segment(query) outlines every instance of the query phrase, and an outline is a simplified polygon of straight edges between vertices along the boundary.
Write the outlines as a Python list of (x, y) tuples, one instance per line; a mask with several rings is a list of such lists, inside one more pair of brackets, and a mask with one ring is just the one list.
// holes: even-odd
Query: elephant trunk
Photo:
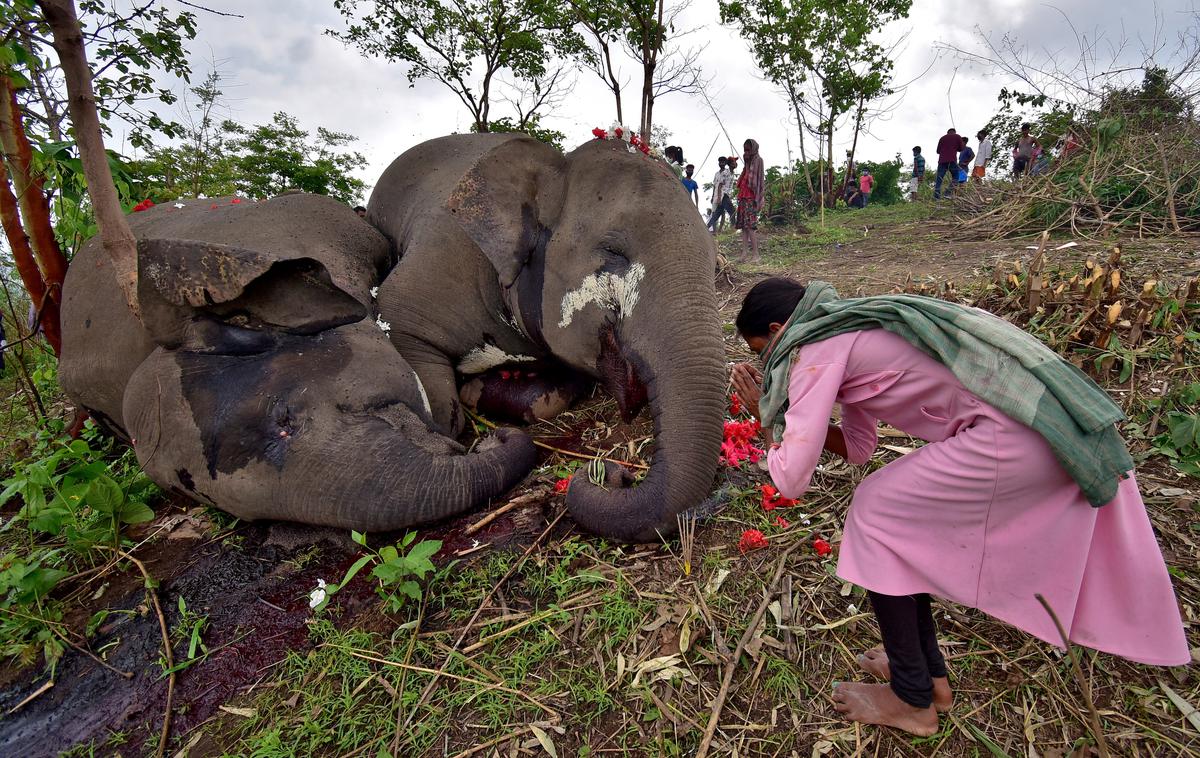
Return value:
[[(655, 451), (646, 478), (635, 486), (595, 486), (584, 473), (573, 478), (566, 501), (573, 517), (586, 530), (630, 542), (652, 541), (676, 532), (676, 515), (704, 501), (713, 486), (722, 439), (726, 376), (722, 341), (711, 278), (703, 281), (704, 270), (673, 275), (661, 293), (637, 315), (643, 328), (623, 330), (631, 340), (620, 347), (628, 365), (617, 386), (630, 383), (623, 378), (635, 374), (648, 402), (654, 423)], [(605, 383), (612, 387), (611, 370), (605, 369)], [(670, 325), (647, 330), (645, 324)]]
[[(313, 488), (297, 488), (300, 501), (310, 509), (289, 518), (364, 531), (387, 531), (437, 521), (483, 505), (514, 487), (536, 463), (536, 451), (529, 436), (513, 429), (502, 429), (469, 452), (453, 452), (441, 440), (413, 440), (382, 423), (365, 425), (359, 445), (351, 441), (337, 449), (346, 455), (332, 454), (310, 469)], [(314, 503), (320, 510), (312, 511)]]

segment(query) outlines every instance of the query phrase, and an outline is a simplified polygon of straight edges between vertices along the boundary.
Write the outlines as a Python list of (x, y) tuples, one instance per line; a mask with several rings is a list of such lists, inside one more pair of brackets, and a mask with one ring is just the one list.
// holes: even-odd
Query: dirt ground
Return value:
[[(448, 571), (428, 586), (423, 604), (386, 615), (365, 575), (350, 584), (319, 618), (308, 606), (318, 580), (336, 581), (362, 550), (345, 533), (286, 524), (241, 524), (182, 502), (163, 503), (155, 521), (132, 533), (138, 556), (155, 578), (177, 660), (185, 658), (189, 642), (179, 597), (192, 617), (206, 617), (201, 638), (208, 653), (179, 673), (171, 698), (170, 755), (693, 755), (720, 698), (712, 755), (1086, 756), (1096, 754), (1068, 659), (1055, 649), (969, 609), (939, 603), (939, 625), (957, 689), (957, 706), (934, 738), (922, 739), (840, 723), (827, 698), (833, 681), (860, 677), (853, 655), (877, 639), (861, 593), (833, 576), (834, 559), (813, 552), (814, 537), (836, 542), (848, 495), (864, 474), (911, 449), (912, 439), (893, 436), (867, 471), (826, 460), (806, 501), (782, 514), (762, 512), (756, 487), (767, 481), (757, 469), (723, 470), (710, 514), (699, 522), (689, 571), (681, 570), (682, 545), (615, 546), (577, 534), (551, 487), (577, 458), (544, 449), (542, 464), (511, 496), (520, 506), (477, 528), (488, 512), (475, 513), (420, 531), (421, 538), (444, 540), (434, 562)], [(86, 601), (66, 623), (80, 626), (101, 607), (114, 611), (89, 641), (92, 654), (69, 650), (51, 680), (40, 667), (0, 669), (0, 752), (8, 756), (154, 754), (167, 700), (159, 623), (139, 575), (126, 567), (81, 580)], [(743, 293), (762, 276), (781, 274), (832, 281), (844, 295), (883, 293), (923, 283), (983, 289), (996, 266), (1028, 259), (1037, 240), (960, 240), (952, 218), (913, 219), (883, 211), (838, 217), (834, 230), (765, 232), (762, 265), (741, 265), (737, 240), (722, 236), (720, 250), (732, 262), (717, 277), (722, 313), (730, 322)], [(1085, 651), (1082, 662), (1111, 748), (1118, 755), (1200, 755), (1200, 721), (1183, 714), (1185, 704), (1200, 705), (1197, 666), (1157, 670)], [(1200, 535), (1196, 527), (1200, 484), (1149, 458), (1138, 473), (1184, 608), (1190, 644), (1200, 649)], [(533, 433), (552, 447), (637, 462), (650, 455), (648, 419), (621, 425), (611, 401), (595, 398)], [(1122, 240), (1126, 269), (1132, 276), (1185, 278), (1200, 275), (1200, 240)], [(1050, 242), (1049, 268), (1071, 269), (1087, 255), (1107, 256), (1112, 243), (1063, 239)], [(744, 528), (766, 532), (771, 547), (742, 555), (736, 545)], [(732, 331), (726, 329), (729, 360), (749, 357)], [(745, 656), (731, 664), (733, 650), (744, 639)], [(371, 544), (394, 541), (398, 535), (376, 535)]]

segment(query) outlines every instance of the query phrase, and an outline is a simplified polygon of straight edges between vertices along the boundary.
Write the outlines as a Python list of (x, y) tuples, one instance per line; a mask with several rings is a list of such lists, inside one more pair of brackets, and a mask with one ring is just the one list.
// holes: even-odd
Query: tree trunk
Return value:
[(621, 91), (621, 84), (612, 67), (611, 52), (608, 43), (600, 38), (599, 43), (600, 43), (601, 53), (607, 75), (603, 78), (614, 96), (616, 108), (616, 120), (618, 124), (624, 124)]
[(0, 142), (16, 193), (6, 177), (0, 195), (4, 225), (21, 278), (39, 315), (39, 323), (56, 356), (61, 348), (60, 304), (62, 284), (68, 264), (54, 235), (47, 201), (43, 191), (41, 178), (33, 172), (31, 147), (25, 134), (16, 97), (7, 78), (0, 75)]
[[(32, 148), (25, 131), (19, 104), (8, 79), (0, 76), (0, 97), (4, 98), (0, 106), (0, 140), (11, 175), (18, 203), (38, 266), (48, 287), (61, 286), (68, 263), (55, 237), (49, 205), (44, 192), (42, 179), (33, 166)], [(57, 299), (58, 295), (52, 291), (52, 297)]]
[[(43, 333), (57, 356), (61, 351), (61, 339), (59, 297), (47, 297), (47, 285), (37, 264), (28, 238), (20, 220), (17, 201), (6, 174), (0, 184), (0, 218), (13, 255), (15, 266), (33, 305), (41, 313), (40, 322)], [(59, 295), (61, 289), (55, 289), (54, 294)]]
[(826, 133), (826, 138), (827, 142), (826, 146), (827, 160), (826, 171), (828, 175), (828, 185), (830, 189), (830, 193), (826, 198), (826, 203), (829, 208), (835, 208), (837, 196), (832, 192), (834, 175), (833, 166), (833, 143), (835, 116), (835, 111), (831, 108), (830, 115), (827, 126)]
[(810, 203), (809, 208), (811, 208), (811, 199), (817, 196), (812, 180), (805, 149), (804, 135), (805, 127), (799, 101), (799, 97), (796, 93), (794, 83), (789, 80), (787, 84), (787, 91), (794, 111), (798, 120), (799, 146), (803, 171), (809, 193)]
[(864, 102), (862, 97), (860, 97), (856, 114), (855, 125), (851, 150), (850, 149), (847, 170), (847, 174), (842, 189), (843, 197), (851, 179), (850, 174), (850, 167), (854, 165), (857, 142), (861, 127), (861, 123), (864, 110)]
[[(32, 83), (45, 111), (47, 129), (51, 140), (58, 142), (63, 140), (62, 125), (63, 115), (59, 105), (51, 98), (51, 89), (47, 81), (47, 72), (42, 68), (40, 58), (35, 55), (30, 62), (31, 78)], [(36, 50), (38, 44), (31, 33), (28, 26), (22, 25), (19, 30), (25, 46), (28, 50)]]
[(122, 210), (106, 155), (90, 69), (87, 62), (82, 33), (72, 0), (39, 0), (39, 5), (52, 32), (54, 47), (59, 57), (68, 93), (68, 107), (102, 244), (113, 263), (115, 275), (131, 311), (140, 322), (141, 318), (136, 296), (138, 271), (137, 266), (136, 241)]

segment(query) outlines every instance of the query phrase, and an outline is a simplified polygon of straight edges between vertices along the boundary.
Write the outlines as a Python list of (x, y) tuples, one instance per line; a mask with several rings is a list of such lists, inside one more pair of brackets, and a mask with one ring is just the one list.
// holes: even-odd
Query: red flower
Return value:
[(571, 476), (557, 480), (554, 486), (554, 490), (555, 494), (562, 494), (567, 492), (571, 481)]
[(621, 139), (623, 136), (624, 130), (620, 127), (614, 128), (614, 134), (617, 139)]
[(786, 529), (790, 527), (790, 522), (781, 515), (776, 517), (774, 523), (781, 528)]
[(598, 128), (593, 128), (592, 133), (596, 139), (607, 139), (607, 131), (601, 128), (597, 127)]
[(502, 370), (499, 372), (501, 380), (508, 380), (512, 377), (512, 373), (506, 370)]
[(156, 205), (149, 199), (145, 199), (133, 207), (133, 212), (141, 212), (146, 210)]
[(239, 197), (235, 197), (231, 200), (231, 204), (240, 204), (243, 200)]
[(739, 541), (738, 546), (739, 551), (743, 553), (753, 550), (767, 547), (770, 544), (761, 531), (754, 529), (749, 529), (744, 531)]
[(795, 499), (787, 498), (781, 495), (773, 486), (764, 484), (760, 487), (762, 494), (762, 506), (765, 510), (770, 511), (779, 508), (786, 508), (793, 507), (797, 502)]
[(741, 401), (737, 393), (735, 392), (731, 393), (730, 412), (731, 416), (736, 417), (741, 415), (743, 408)]
[(749, 421), (726, 421), (724, 425), (724, 438), (720, 460), (724, 464), (733, 467), (740, 466), (743, 461), (754, 463), (758, 462), (765, 454), (763, 450), (755, 445), (760, 428), (759, 423), (755, 420)]
[(651, 151), (650, 146), (644, 143), (638, 147), (644, 154), (649, 155)]
[(829, 542), (821, 538), (816, 538), (813, 542), (814, 549), (819, 556), (823, 557), (829, 555), (832, 551), (832, 547)]
[(217, 204), (213, 203), (210, 207), (210, 210), (214, 210), (218, 208)]

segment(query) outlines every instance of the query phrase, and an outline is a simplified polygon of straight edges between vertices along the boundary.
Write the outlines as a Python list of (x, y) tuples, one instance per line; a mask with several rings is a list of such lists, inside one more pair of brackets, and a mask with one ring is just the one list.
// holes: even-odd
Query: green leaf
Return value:
[(388, 545), (381, 548), (379, 552), (380, 556), (385, 562), (390, 563), (394, 561), (398, 558), (398, 552), (396, 547)]
[(137, 502), (128, 502), (121, 508), (119, 516), (121, 523), (128, 524), (144, 523), (153, 520), (155, 515), (153, 510), (143, 503)]
[(362, 546), (366, 547), (367, 545), (366, 534), (356, 531), (352, 530), (351, 531), (352, 540), (356, 543)]
[(375, 555), (364, 555), (357, 560), (347, 571), (343, 579), (338, 585), (339, 589), (343, 587), (355, 577), (361, 570), (364, 566), (377, 559)]
[(1010, 758), (1009, 754), (988, 737), (979, 729), (969, 722), (964, 722), (967, 728), (980, 743), (996, 758)]
[(1177, 449), (1182, 450), (1191, 446), (1200, 446), (1200, 414), (1193, 414), (1173, 413), (1168, 416), (1168, 421), (1172, 442)]
[(90, 506), (101, 513), (118, 513), (125, 501), (125, 496), (119, 485), (110, 477), (106, 475), (102, 475), (93, 481), (90, 485), (85, 499)]
[(24, 595), (32, 597), (41, 597), (48, 593), (59, 581), (70, 575), (68, 572), (50, 568), (38, 567), (27, 572), (21, 581), (20, 586)]
[(408, 553), (407, 558), (410, 562), (417, 561), (428, 561), (429, 558), (442, 549), (443, 542), (439, 540), (427, 540), (419, 543), (412, 548)]
[(52, 535), (57, 535), (61, 533), (64, 524), (70, 517), (70, 512), (63, 508), (46, 507), (40, 510), (29, 522), (30, 527), (41, 532)]

